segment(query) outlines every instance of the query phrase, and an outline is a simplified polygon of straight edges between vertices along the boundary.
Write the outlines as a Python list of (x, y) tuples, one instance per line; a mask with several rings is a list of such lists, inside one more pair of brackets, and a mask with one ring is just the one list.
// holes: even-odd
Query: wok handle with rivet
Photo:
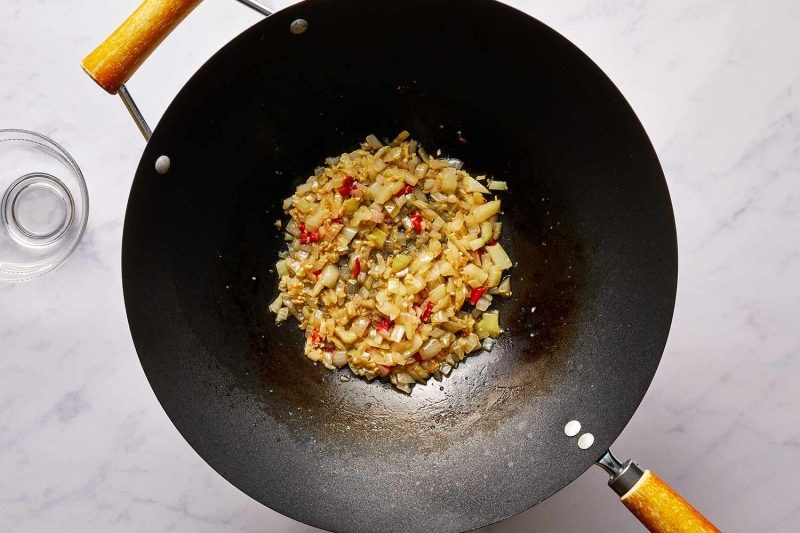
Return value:
[(721, 533), (716, 527), (668, 485), (649, 470), (641, 470), (632, 460), (622, 464), (608, 450), (596, 463), (611, 475), (609, 486), (618, 494), (623, 505), (652, 533)]
[(135, 72), (139, 67), (170, 33), (202, 0), (145, 0), (135, 12), (101, 44), (82, 61), (82, 67), (89, 76), (110, 94), (116, 94), (120, 88)]

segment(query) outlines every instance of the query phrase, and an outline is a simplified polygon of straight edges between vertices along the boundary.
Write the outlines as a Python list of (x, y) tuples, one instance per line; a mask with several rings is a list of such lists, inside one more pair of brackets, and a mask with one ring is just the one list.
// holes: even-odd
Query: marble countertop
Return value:
[[(796, 481), (800, 472), (800, 36), (800, 5), (794, 0), (574, 0), (512, 0), (513, 4), (560, 31), (597, 62), (626, 96), (648, 132), (664, 167), (675, 207), (680, 251), (679, 289), (673, 326), (662, 364), (640, 409), (613, 448), (617, 456), (631, 457), (661, 475), (726, 532), (794, 533), (800, 530), (800, 501)], [(123, 217), (129, 188), (144, 142), (117, 98), (106, 96), (79, 70), (78, 61), (135, 8), (140, 0), (3, 0), (0, 13), (0, 128), (24, 128), (47, 134), (68, 149), (84, 170), (91, 198), (89, 226), (81, 246), (60, 270), (30, 284), (0, 284), (0, 532), (302, 532), (319, 531), (277, 514), (238, 491), (203, 462), (176, 431), (157, 402), (140, 367), (127, 326), (121, 290), (120, 255)], [(188, 77), (214, 52), (261, 17), (231, 0), (206, 0), (145, 64), (129, 85), (146, 117), (154, 124)], [(605, 486), (606, 475), (595, 467), (565, 489), (533, 509), (483, 531), (490, 533), (601, 531), (643, 531)]]

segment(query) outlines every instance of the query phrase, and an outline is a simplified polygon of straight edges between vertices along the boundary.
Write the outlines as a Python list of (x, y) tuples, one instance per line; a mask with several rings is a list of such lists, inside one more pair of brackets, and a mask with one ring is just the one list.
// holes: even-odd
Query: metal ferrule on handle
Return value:
[(676, 492), (649, 470), (643, 470), (630, 460), (622, 463), (608, 450), (596, 463), (610, 474), (609, 485), (620, 497), (622, 503), (651, 533), (720, 533), (718, 529)]

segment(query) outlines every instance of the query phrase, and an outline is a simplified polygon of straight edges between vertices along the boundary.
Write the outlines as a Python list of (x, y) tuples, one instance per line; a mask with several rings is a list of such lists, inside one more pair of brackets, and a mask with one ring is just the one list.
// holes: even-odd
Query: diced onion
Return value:
[(441, 191), (444, 193), (451, 193), (455, 192), (458, 185), (458, 181), (457, 172), (454, 168), (446, 168), (441, 173)]
[(351, 242), (356, 235), (358, 231), (354, 228), (349, 227), (345, 227), (341, 230), (340, 237), (344, 239), (346, 244)]
[(487, 251), (488, 251), (492, 259), (494, 265), (504, 270), (512, 267), (513, 265), (509, 257), (503, 248), (499, 243), (487, 247)]
[(415, 383), (415, 379), (409, 374), (405, 372), (399, 372), (395, 374), (397, 383), (402, 384), (410, 384)]
[(470, 176), (466, 175), (462, 180), (463, 188), (468, 192), (478, 192), (483, 194), (487, 194), (490, 192), (482, 184)]
[(377, 304), (376, 308), (382, 313), (390, 318), (390, 320), (394, 320), (400, 313), (400, 309), (396, 306), (390, 302), (385, 302)]
[(339, 268), (335, 265), (328, 265), (323, 269), (318, 281), (328, 288), (333, 288), (336, 284), (339, 278)]
[(439, 302), (443, 298), (446, 296), (446, 285), (439, 285), (428, 293), (427, 299), (435, 304)]
[(345, 350), (334, 350), (331, 354), (332, 364), (338, 368), (340, 368), (348, 363), (348, 358), (347, 354)]
[(378, 149), (383, 147), (383, 145), (380, 141), (375, 135), (371, 134), (366, 137), (366, 141), (370, 146), (372, 148), (377, 150)]
[(492, 300), (492, 296), (487, 294), (483, 294), (479, 299), (475, 306), (478, 310), (483, 311), (487, 311), (491, 304)]
[(479, 223), (488, 219), (499, 212), (501, 203), (498, 199), (494, 201), (491, 201), (479, 206), (475, 207), (472, 211), (469, 218), (474, 223)]
[(278, 311), (275, 321), (277, 323), (279, 323), (284, 322), (288, 317), (289, 311), (285, 306)]
[[(416, 383), (424, 383), (431, 377), (440, 380), (483, 345), (489, 350), (500, 331), (498, 315), (490, 310), (493, 295), (511, 296), (509, 277), (503, 278), (503, 271), (511, 267), (511, 259), (497, 242), (503, 226), (498, 219), (500, 201), (484, 195), (507, 190), (507, 183), (468, 175), (459, 159), (431, 158), (419, 144), (409, 140), (409, 132), (403, 132), (390, 143), (370, 133), (357, 149), (326, 160), (327, 167), (319, 167), (282, 204), (290, 217), (281, 236), (287, 243), (274, 267), (279, 279), (279, 294), (268, 306), (279, 324), (293, 314), (306, 332), (305, 356), (331, 370), (347, 365), (356, 376), (386, 379), (398, 390), (409, 393)], [(479, 293), (471, 313), (461, 309), (469, 297)]]
[(499, 335), (500, 331), (497, 314), (489, 313), (484, 313), (481, 318), (477, 323), (475, 327), (475, 332), (481, 340), (489, 336), (495, 337)]
[(433, 255), (430, 251), (425, 250), (418, 255), (411, 263), (409, 267), (411, 272), (417, 272), (423, 267), (430, 263), (433, 259)]
[(504, 181), (500, 181), (490, 180), (488, 183), (488, 189), (491, 190), (505, 191), (508, 190), (507, 183)]
[(280, 309), (282, 308), (283, 302), (283, 298), (279, 295), (273, 302), (269, 307), (270, 312), (277, 314)]
[(289, 273), (286, 260), (282, 259), (276, 263), (276, 271), (279, 277), (282, 277), (288, 275)]
[(401, 325), (396, 325), (392, 331), (390, 335), (390, 339), (394, 342), (400, 342), (403, 338), (405, 334), (405, 327)]
[(439, 340), (434, 338), (432, 338), (425, 342), (422, 346), (419, 352), (420, 356), (423, 360), (427, 360), (432, 358), (440, 352), (442, 348), (441, 344)]
[(462, 271), (464, 275), (468, 280), (468, 284), (472, 287), (479, 287), (488, 279), (488, 274), (484, 272), (481, 268), (471, 263), (465, 266)]

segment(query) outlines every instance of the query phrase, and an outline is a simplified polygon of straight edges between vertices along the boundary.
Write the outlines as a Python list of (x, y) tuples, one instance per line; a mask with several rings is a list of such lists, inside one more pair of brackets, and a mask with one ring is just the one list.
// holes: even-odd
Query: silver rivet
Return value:
[(578, 447), (583, 450), (585, 450), (589, 448), (593, 445), (594, 441), (594, 436), (590, 433), (585, 433), (579, 437), (578, 442)]
[(171, 162), (168, 156), (162, 155), (157, 159), (155, 164), (155, 168), (158, 173), (162, 175), (168, 172), (170, 168)]
[(575, 420), (572, 420), (565, 425), (564, 429), (564, 433), (569, 437), (573, 437), (579, 433), (581, 429), (581, 425), (579, 421)]
[(308, 22), (304, 19), (297, 19), (291, 23), (290, 27), (290, 31), (294, 34), (298, 35), (304, 33), (308, 28)]

